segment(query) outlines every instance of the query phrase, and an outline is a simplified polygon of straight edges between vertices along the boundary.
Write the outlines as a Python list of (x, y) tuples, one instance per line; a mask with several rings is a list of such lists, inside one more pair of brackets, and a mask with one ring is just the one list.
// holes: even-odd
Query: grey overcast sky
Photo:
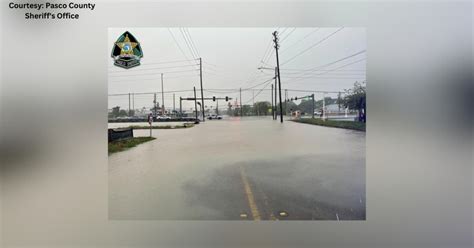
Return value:
[[(336, 27), (332, 28), (288, 28), (110, 28), (108, 34), (108, 55), (110, 53), (114, 43), (121, 34), (128, 30), (138, 39), (144, 54), (140, 66), (126, 70), (113, 65), (113, 59), (109, 58), (108, 73), (108, 102), (109, 108), (116, 106), (128, 109), (128, 96), (109, 96), (114, 94), (134, 93), (134, 108), (152, 107), (153, 95), (136, 94), (147, 92), (161, 92), (161, 83), (160, 74), (164, 72), (164, 91), (176, 91), (176, 109), (179, 105), (179, 97), (192, 97), (193, 85), (199, 90), (199, 67), (196, 58), (201, 57), (203, 61), (203, 85), (205, 97), (233, 97), (232, 104), (239, 96), (238, 89), (242, 88), (242, 104), (252, 104), (254, 95), (256, 101), (271, 101), (270, 92), (274, 70), (270, 69), (257, 70), (261, 67), (275, 68), (276, 64), (272, 32), (278, 30), (280, 45), (280, 61), (282, 89), (289, 89), (289, 97), (306, 95), (304, 92), (293, 92), (292, 89), (314, 91), (342, 91), (351, 87), (355, 81), (365, 81), (366, 73), (366, 34), (365, 28)], [(165, 93), (165, 105), (167, 109), (173, 107), (173, 93)], [(183, 108), (187, 110), (193, 106), (192, 102), (183, 103)], [(157, 101), (161, 104), (161, 94), (157, 94)], [(215, 102), (207, 102), (206, 106), (215, 106)], [(320, 99), (324, 95), (317, 93), (315, 98)], [(336, 92), (325, 96), (337, 97)], [(251, 90), (247, 89), (256, 86)]]

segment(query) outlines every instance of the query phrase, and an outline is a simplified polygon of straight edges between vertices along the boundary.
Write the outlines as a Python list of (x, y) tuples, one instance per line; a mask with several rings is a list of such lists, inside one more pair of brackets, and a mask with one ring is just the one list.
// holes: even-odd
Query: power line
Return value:
[(157, 75), (163, 73), (169, 74), (176, 73), (188, 72), (195, 71), (199, 71), (195, 69), (191, 70), (174, 71), (161, 72), (151, 73), (145, 73), (134, 75), (113, 75), (108, 77), (125, 77), (140, 76), (153, 75)]
[(192, 57), (197, 60), (198, 56), (195, 55), (190, 45), (190, 44), (187, 39), (186, 35), (183, 30), (184, 29), (180, 28), (180, 31), (183, 38), (187, 47), (190, 52)]
[(272, 79), (269, 81), (268, 81), (266, 85), (257, 92), (257, 94), (252, 97), (252, 98), (245, 102), (243, 103), (245, 104), (249, 102), (254, 99), (265, 89), (266, 89), (266, 87), (274, 80)]
[[(336, 68), (333, 70), (335, 70), (346, 67), (359, 62), (366, 60), (366, 58), (365, 58), (358, 60), (344, 65)], [(313, 76), (312, 76), (310, 77), (302, 77), (296, 78), (298, 79), (290, 82), (288, 83), (291, 83), (296, 82), (301, 80), (303, 79), (314, 78), (318, 78)], [(317, 76), (322, 75), (327, 73), (329, 72), (322, 72), (322, 73), (315, 75)], [(348, 78), (346, 79), (350, 79), (352, 78)], [(356, 79), (355, 77), (354, 79)], [(365, 77), (364, 78), (365, 80)]]
[[(324, 68), (326, 67), (337, 63), (343, 61), (361, 54), (365, 53), (367, 51), (364, 49), (355, 53), (342, 58), (336, 60), (325, 64), (321, 65), (308, 69), (303, 69), (303, 72), (300, 76), (307, 75), (314, 72), (321, 71), (318, 69)], [(329, 71), (334, 71), (332, 70), (331, 70)]]
[[(164, 91), (142, 92), (132, 92), (137, 96), (142, 96), (147, 95), (160, 94), (164, 93), (167, 94), (172, 93), (176, 93), (193, 92), (193, 90), (174, 90), (170, 91)], [(309, 89), (286, 89), (287, 91), (300, 92), (305, 92), (326, 93), (345, 93), (345, 91), (344, 90), (336, 91), (325, 91)], [(220, 91), (229, 91), (226, 93), (230, 93), (239, 92), (239, 89), (223, 88), (216, 88), (214, 89), (207, 89), (204, 91), (216, 91), (216, 93), (225, 93)], [(125, 93), (119, 93), (109, 94), (108, 96), (112, 97), (119, 96), (128, 96), (129, 92)], [(257, 89), (252, 89), (261, 91), (268, 90), (270, 90), (265, 87)], [(197, 87), (196, 91), (200, 90)]]
[(273, 80), (274, 79), (273, 77), (263, 82), (258, 84), (251, 87), (245, 88), (241, 90), (247, 90), (252, 89), (266, 83), (268, 83), (268, 82)]
[(201, 57), (199, 52), (198, 51), (193, 39), (192, 38), (192, 37), (188, 29), (186, 27), (184, 30), (187, 34), (189, 38), (191, 45), (194, 50), (196, 55), (198, 56), (196, 57)]
[(172, 32), (170, 28), (168, 28), (168, 30), (174, 41), (178, 48), (179, 48), (180, 52), (181, 52), (188, 62), (191, 62), (185, 53), (181, 46)]
[(290, 45), (285, 47), (285, 49), (281, 50), (280, 54), (281, 53), (284, 53), (286, 51), (290, 48), (302, 41), (304, 40), (313, 34), (320, 30), (320, 28), (316, 28), (316, 29), (310, 32), (301, 39), (298, 40)]
[(305, 92), (322, 93), (345, 93), (342, 91), (326, 91), (310, 90), (303, 90), (291, 89), (287, 89), (288, 92)]
[(292, 57), (288, 59), (282, 63), (280, 64), (282, 65), (286, 64), (293, 60), (299, 56), (305, 53), (316, 46), (322, 43), (340, 31), (345, 27), (342, 27), (336, 30), (336, 31), (325, 37), (316, 43), (315, 43), (307, 48), (298, 53)]
[[(194, 90), (175, 90), (173, 91), (165, 91), (147, 92), (143, 92), (133, 93), (136, 95), (151, 95), (155, 94), (170, 93), (178, 93), (187, 92), (191, 92)], [(116, 93), (114, 94), (110, 94), (107, 96), (123, 96), (127, 95), (127, 97), (129, 93)]]
[[(284, 28), (282, 32), (278, 34), (280, 35), (279, 36), (283, 35), (287, 30), (289, 28)], [(277, 31), (278, 33), (278, 30)]]
[(146, 68), (134, 69), (134, 68), (130, 70), (124, 71), (110, 71), (108, 72), (113, 74), (116, 73), (127, 73), (137, 71), (143, 71), (154, 70), (169, 69), (180, 68), (184, 67), (188, 67), (197, 65), (199, 64), (192, 64), (190, 65), (184, 65), (176, 66), (164, 67), (150, 68)]
[(280, 42), (281, 43), (289, 37), (296, 29), (297, 28), (293, 28), (293, 30), (289, 32), (286, 36), (281, 39)]
[[(309, 71), (312, 69), (286, 69), (282, 68), (279, 70), (284, 71), (295, 71), (293, 72), (287, 72), (290, 73), (300, 73), (305, 71)], [(355, 72), (360, 71), (364, 72), (367, 70), (361, 69), (356, 69), (352, 70), (337, 70), (340, 71)], [(329, 71), (331, 70), (326, 70), (320, 69), (322, 70), (315, 70), (315, 72), (318, 71)]]
[[(268, 44), (267, 45), (264, 53), (261, 59), (256, 67), (260, 66), (258, 65), (266, 64), (266, 61), (270, 58), (273, 53), (272, 45), (272, 39), (270, 39)], [(259, 74), (258, 75), (259, 70), (256, 70), (252, 76), (250, 78), (252, 79), (247, 80), (246, 85), (250, 83), (254, 83), (257, 79)], [(279, 29), (278, 27), (277, 31)]]
[[(145, 66), (161, 64), (171, 64), (173, 63), (188, 62), (193, 60), (175, 60), (173, 61), (165, 61), (157, 62), (142, 64), (139, 66)], [(109, 66), (109, 68), (116, 68), (116, 66)]]

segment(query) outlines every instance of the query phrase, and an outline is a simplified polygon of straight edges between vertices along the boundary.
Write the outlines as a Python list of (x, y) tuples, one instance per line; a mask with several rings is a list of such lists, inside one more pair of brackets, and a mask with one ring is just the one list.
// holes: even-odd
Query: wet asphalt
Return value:
[[(365, 132), (317, 126), (287, 121), (282, 124), (269, 118), (254, 118), (250, 117), (208, 121), (189, 129), (163, 130), (159, 129), (153, 130), (153, 136), (158, 139), (140, 145), (126, 151), (109, 155), (109, 219), (126, 220), (341, 220), (366, 220), (365, 180)], [(149, 130), (134, 130), (134, 136), (149, 136)]]

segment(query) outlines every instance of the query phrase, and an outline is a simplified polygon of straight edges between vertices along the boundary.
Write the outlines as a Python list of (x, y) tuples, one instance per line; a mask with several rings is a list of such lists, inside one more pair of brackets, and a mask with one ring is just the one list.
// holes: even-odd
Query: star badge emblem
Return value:
[(136, 42), (131, 42), (130, 39), (127, 34), (123, 42), (116, 42), (116, 44), (121, 50), (120, 55), (133, 55), (133, 49), (139, 44)]

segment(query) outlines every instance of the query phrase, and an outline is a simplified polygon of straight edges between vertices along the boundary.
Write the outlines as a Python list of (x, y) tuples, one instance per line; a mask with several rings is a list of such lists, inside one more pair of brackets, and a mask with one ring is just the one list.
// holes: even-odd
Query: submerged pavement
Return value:
[[(140, 145), (132, 149), (109, 156), (109, 218), (120, 220), (311, 220), (365, 220), (365, 132), (317, 126), (287, 121), (283, 124), (268, 118), (253, 118), (249, 117), (207, 121), (192, 128), (172, 130), (153, 130), (153, 134), (157, 139)], [(135, 135), (149, 135), (149, 130), (135, 130)]]

